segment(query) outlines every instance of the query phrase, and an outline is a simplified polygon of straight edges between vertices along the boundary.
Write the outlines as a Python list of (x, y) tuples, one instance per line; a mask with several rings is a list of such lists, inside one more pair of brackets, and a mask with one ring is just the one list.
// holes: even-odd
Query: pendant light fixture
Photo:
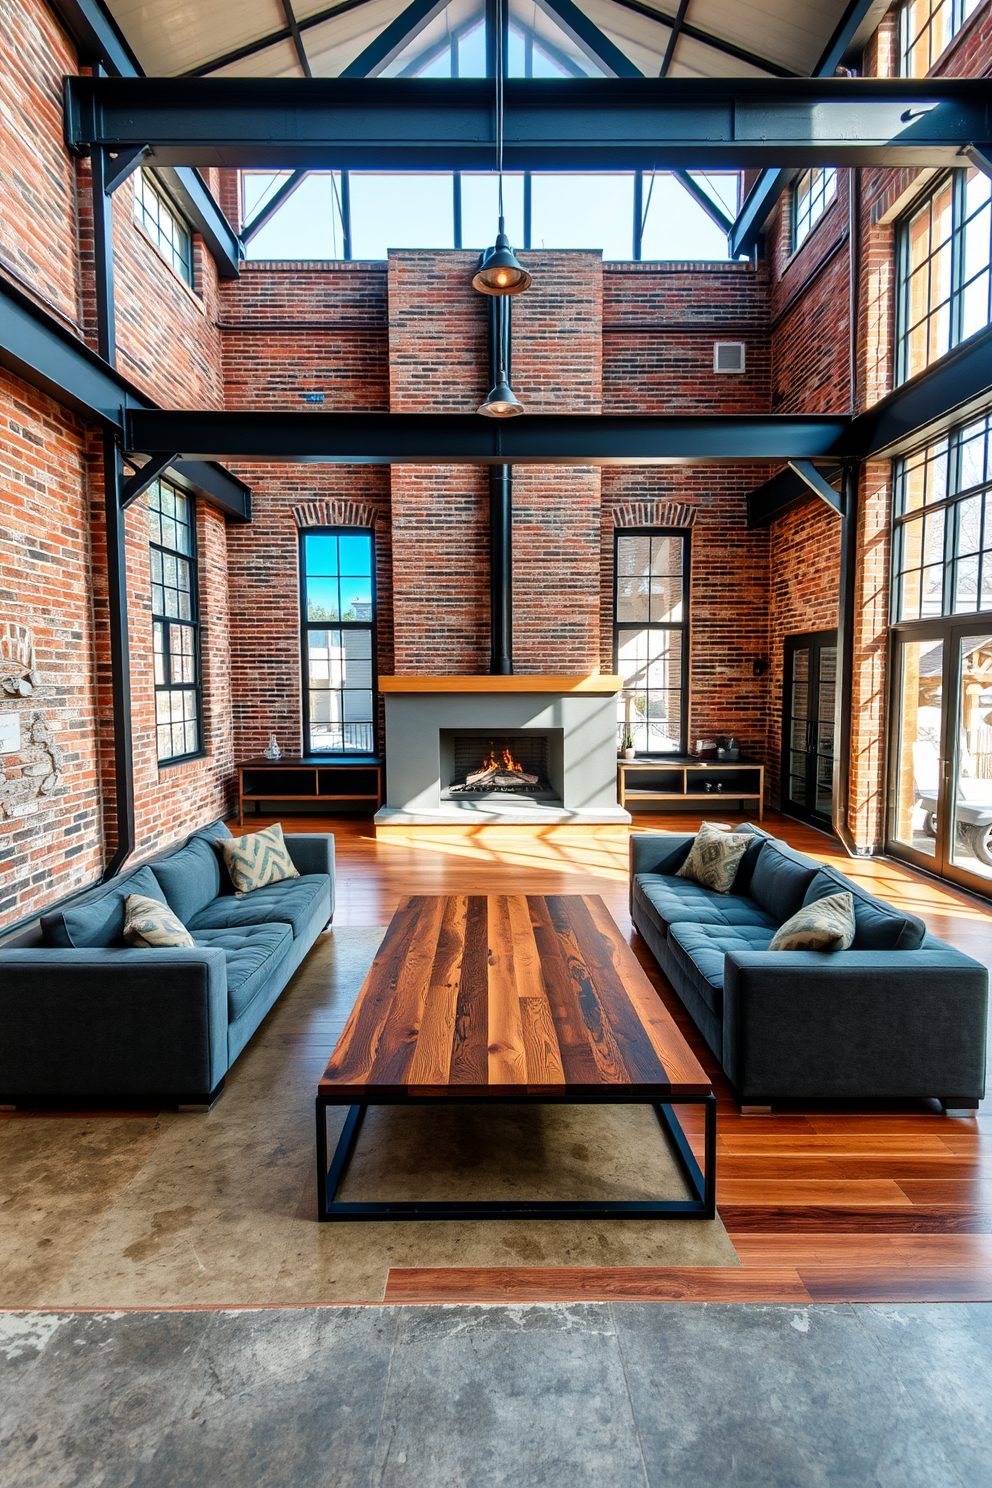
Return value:
[(496, 42), (496, 144), (498, 183), (498, 232), (494, 249), (484, 258), (472, 281), (473, 287), (481, 293), (493, 296), (516, 295), (530, 287), (533, 278), (518, 261), (509, 243), (505, 230), (503, 194), (504, 73), (504, 16), (505, 0), (496, 0), (495, 8)]
[(505, 370), (500, 368), (497, 375), (497, 382), (477, 411), (481, 415), (493, 418), (509, 418), (523, 414), (524, 407), (517, 398), (509, 384)]

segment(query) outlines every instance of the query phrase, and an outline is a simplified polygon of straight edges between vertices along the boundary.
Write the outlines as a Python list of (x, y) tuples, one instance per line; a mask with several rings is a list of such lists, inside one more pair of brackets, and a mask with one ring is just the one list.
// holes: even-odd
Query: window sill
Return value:
[(208, 753), (205, 749), (195, 753), (158, 761), (157, 766), (159, 773), (178, 769), (185, 766), (199, 762), (208, 758)]

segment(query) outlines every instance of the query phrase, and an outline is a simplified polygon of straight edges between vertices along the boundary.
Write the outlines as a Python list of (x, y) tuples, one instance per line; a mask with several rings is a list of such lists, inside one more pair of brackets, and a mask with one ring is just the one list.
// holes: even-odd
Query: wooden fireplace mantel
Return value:
[(509, 675), (475, 674), (471, 675), (404, 676), (390, 675), (378, 677), (378, 690), (383, 693), (560, 693), (614, 694), (623, 688), (623, 678), (609, 674), (567, 675)]

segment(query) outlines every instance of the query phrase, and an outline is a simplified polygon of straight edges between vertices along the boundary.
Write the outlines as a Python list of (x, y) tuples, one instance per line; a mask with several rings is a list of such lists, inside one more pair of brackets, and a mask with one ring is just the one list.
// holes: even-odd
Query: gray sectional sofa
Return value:
[[(693, 834), (643, 834), (630, 838), (631, 911), (634, 922), (730, 1080), (743, 1106), (766, 1106), (776, 1099), (831, 1098), (937, 1098), (949, 1109), (975, 1109), (985, 1090), (988, 973), (984, 966), (928, 933), (920, 920), (872, 896), (842, 874), (796, 852), (756, 827), (743, 827), (755, 837), (741, 863), (730, 894), (722, 895), (674, 875), (688, 854)], [(775, 930), (804, 904), (846, 888), (855, 898), (856, 933), (852, 948), (841, 953), (768, 951)]]
[[(209, 1105), (222, 1088), (225, 1075), (333, 915), (334, 841), (329, 835), (286, 835), (288, 851), (301, 876), (236, 897), (214, 839), (232, 834), (220, 820), (197, 831), (174, 851), (81, 895), (42, 917), (38, 928), (0, 947), (0, 1102), (17, 1105), (30, 1100), (150, 1098), (196, 1108)], [(166, 902), (193, 935), (194, 949), (130, 948), (123, 943), (125, 898), (135, 892)]]

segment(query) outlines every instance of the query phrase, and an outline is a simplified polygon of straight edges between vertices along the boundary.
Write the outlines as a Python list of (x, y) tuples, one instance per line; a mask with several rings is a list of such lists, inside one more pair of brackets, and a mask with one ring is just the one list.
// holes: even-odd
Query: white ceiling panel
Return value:
[(109, 8), (147, 74), (162, 76), (187, 72), (214, 58), (286, 29), (285, 15), (279, 0), (194, 0), (110, 0)]

